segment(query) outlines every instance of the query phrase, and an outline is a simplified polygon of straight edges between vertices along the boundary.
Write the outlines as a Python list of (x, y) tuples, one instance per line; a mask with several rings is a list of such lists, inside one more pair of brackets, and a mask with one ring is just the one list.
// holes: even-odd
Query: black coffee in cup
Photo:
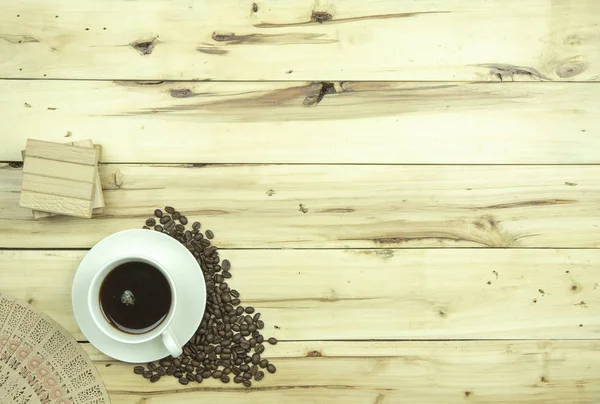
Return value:
[(121, 331), (132, 334), (142, 334), (150, 331), (159, 326), (168, 315), (172, 302), (172, 295), (169, 283), (165, 276), (159, 269), (148, 263), (141, 261), (132, 261), (120, 265), (111, 270), (103, 280), (100, 289), (99, 298), (102, 311), (106, 319), (112, 326)]

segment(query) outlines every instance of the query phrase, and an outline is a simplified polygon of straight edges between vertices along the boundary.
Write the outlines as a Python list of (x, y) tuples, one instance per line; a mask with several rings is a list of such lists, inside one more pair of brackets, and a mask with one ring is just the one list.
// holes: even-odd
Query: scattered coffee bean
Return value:
[(231, 267), (231, 264), (229, 260), (226, 259), (222, 261), (222, 267), (223, 271), (229, 271)]
[(276, 338), (272, 337), (268, 339), (268, 342), (273, 345), (276, 345), (278, 341), (277, 340)]
[(269, 364), (267, 367), (267, 371), (270, 373), (274, 373), (276, 372), (276, 368), (273, 364)]
[[(152, 218), (146, 219), (144, 226), (169, 235), (184, 245), (193, 255), (202, 269), (206, 285), (207, 301), (205, 312), (202, 320), (194, 335), (183, 347), (183, 355), (177, 358), (168, 357), (147, 365), (147, 370), (142, 366), (134, 367), (134, 372), (156, 383), (163, 375), (175, 376), (181, 384), (187, 384), (191, 381), (201, 382), (205, 379), (212, 378), (228, 384), (232, 378), (235, 383), (243, 383), (245, 387), (250, 387), (252, 378), (256, 381), (262, 380), (264, 373), (261, 368), (273, 373), (276, 369), (266, 360), (260, 357), (266, 350), (265, 339), (259, 330), (263, 329), (265, 325), (254, 307), (241, 305), (240, 293), (225, 282), (232, 277), (230, 260), (220, 260), (218, 249), (209, 240), (214, 238), (214, 233), (209, 229), (203, 234), (200, 230), (201, 226), (200, 222), (193, 222), (189, 231), (184, 227), (189, 223), (188, 218), (168, 205), (164, 210), (156, 209)], [(267, 341), (272, 344), (278, 343), (274, 337)]]

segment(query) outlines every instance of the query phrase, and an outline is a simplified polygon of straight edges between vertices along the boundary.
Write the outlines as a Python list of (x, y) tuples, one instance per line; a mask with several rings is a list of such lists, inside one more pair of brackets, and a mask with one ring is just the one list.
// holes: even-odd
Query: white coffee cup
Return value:
[[(172, 277), (164, 267), (154, 260), (148, 257), (137, 255), (129, 255), (115, 258), (99, 269), (92, 280), (88, 290), (88, 305), (91, 316), (97, 327), (107, 336), (116, 341), (127, 344), (138, 344), (146, 342), (159, 337), (171, 356), (176, 357), (180, 356), (182, 353), (181, 345), (173, 332), (169, 327), (175, 315), (177, 308), (177, 294)], [(144, 262), (160, 270), (167, 280), (171, 290), (171, 305), (166, 317), (158, 326), (147, 332), (139, 334), (131, 334), (120, 330), (111, 325), (103, 313), (100, 303), (100, 288), (102, 283), (105, 278), (112, 270), (118, 266), (129, 262)]]

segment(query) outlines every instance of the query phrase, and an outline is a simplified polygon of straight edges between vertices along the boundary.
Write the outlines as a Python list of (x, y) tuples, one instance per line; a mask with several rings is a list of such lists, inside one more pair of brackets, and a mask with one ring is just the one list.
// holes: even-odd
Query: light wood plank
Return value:
[(62, 196), (86, 200), (92, 199), (94, 183), (82, 182), (77, 182), (69, 180), (28, 174), (23, 174), (23, 184), (25, 185), (21, 190), (39, 193), (51, 194), (54, 196)]
[(213, 380), (182, 386), (171, 376), (152, 384), (132, 372), (132, 365), (102, 359), (102, 355), (89, 345), (85, 349), (94, 357), (113, 404), (143, 402), (148, 404), (169, 403), (187, 403), (200, 397), (206, 402), (227, 404), (236, 401), (247, 402), (251, 397), (263, 403), (373, 403), (380, 404), (403, 403), (484, 403), (595, 404), (600, 394), (600, 343), (596, 341), (465, 341), (443, 342), (330, 342), (313, 341), (282, 343), (267, 349), (266, 354), (278, 368), (277, 373), (268, 375), (250, 389)]
[[(25, 190), (21, 190), (20, 196), (19, 207), (50, 212), (55, 213), (74, 216), (84, 218), (91, 218), (92, 214), (92, 204), (91, 199), (85, 200), (62, 196), (45, 194)], [(91, 197), (91, 189), (90, 191), (90, 199)]]
[(600, 27), (597, 23), (600, 5), (596, 0), (530, 0), (526, 2), (515, 0), (450, 0), (426, 3), (390, 0), (319, 0), (257, 0), (257, 12), (252, 11), (252, 1), (213, 1), (155, 0), (144, 5), (116, 0), (103, 1), (101, 8), (94, 0), (79, 1), (75, 8), (71, 0), (23, 0), (16, 2), (5, 2), (0, 20), (0, 77), (40, 78), (247, 80), (501, 80), (598, 80), (600, 76)]
[(27, 139), (26, 148), (26, 155), (33, 157), (62, 162), (91, 166), (96, 166), (98, 159), (97, 149), (93, 148), (83, 147), (73, 144), (69, 144), (43, 141), (35, 139)]
[(88, 248), (111, 233), (128, 228), (140, 228), (155, 208), (173, 204), (193, 220), (197, 219), (216, 232), (219, 247), (248, 248), (313, 247), (318, 248), (457, 247), (565, 247), (596, 248), (600, 246), (600, 166), (439, 166), (223, 165), (127, 165), (113, 164), (100, 167), (106, 205), (104, 212), (92, 221), (73, 218), (32, 220), (30, 212), (17, 208), (21, 182), (21, 170), (6, 166), (0, 167), (0, 224), (7, 236), (0, 239), (0, 247), (21, 248)]
[(58, 178), (66, 178), (84, 183), (86, 182), (93, 185), (92, 179), (95, 177), (96, 166), (90, 166), (44, 159), (31, 156), (27, 158), (27, 164), (25, 164), (23, 169), (26, 174), (30, 174), (38, 176), (42, 176)]
[[(535, 339), (571, 339), (598, 338), (600, 330), (600, 250), (548, 250), (417, 249), (413, 250), (223, 250), (220, 256), (231, 260), (233, 277), (228, 283), (242, 294), (242, 303), (256, 307), (266, 324), (264, 333), (282, 340), (375, 339), (474, 339), (478, 338)], [(77, 267), (85, 251), (38, 251), (0, 250), (0, 291), (31, 303), (51, 315), (79, 340), (83, 339), (71, 313), (70, 286)]]
[(29, 136), (60, 143), (72, 132), (72, 139), (91, 138), (104, 147), (103, 162), (262, 163), (326, 163), (553, 164), (600, 163), (600, 121), (596, 118), (600, 105), (600, 84), (568, 83), (516, 83), (512, 86), (493, 83), (461, 84), (457, 83), (337, 82), (325, 87), (319, 83), (246, 83), (135, 82), (17, 81), (0, 81), (0, 107), (10, 119), (0, 120), (3, 145), (0, 149), (0, 161), (20, 161), (19, 151)]

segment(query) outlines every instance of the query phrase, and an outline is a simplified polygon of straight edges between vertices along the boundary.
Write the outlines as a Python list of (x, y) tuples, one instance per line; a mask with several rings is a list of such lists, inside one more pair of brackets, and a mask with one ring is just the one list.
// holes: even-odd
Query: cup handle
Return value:
[(163, 343), (169, 352), (171, 356), (175, 358), (179, 356), (183, 353), (181, 346), (171, 329), (167, 327), (161, 336)]

